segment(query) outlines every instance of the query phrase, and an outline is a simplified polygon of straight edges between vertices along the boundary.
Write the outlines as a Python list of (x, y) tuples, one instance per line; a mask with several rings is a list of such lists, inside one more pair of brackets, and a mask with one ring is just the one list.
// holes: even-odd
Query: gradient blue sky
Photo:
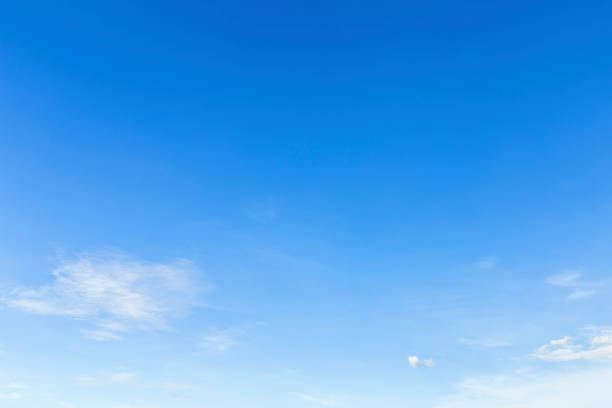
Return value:
[(612, 256), (612, 3), (604, 1), (423, 2), (373, 1), (3, 1), (0, 16), (0, 345), (0, 406), (14, 408), (326, 408), (517, 408), (612, 407)]

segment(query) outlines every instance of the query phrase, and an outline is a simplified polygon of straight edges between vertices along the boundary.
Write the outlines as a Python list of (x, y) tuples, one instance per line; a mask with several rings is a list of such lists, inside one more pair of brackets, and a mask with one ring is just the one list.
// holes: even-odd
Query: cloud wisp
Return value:
[(494, 256), (490, 256), (488, 257), (484, 257), (479, 259), (475, 264), (476, 267), (480, 269), (492, 269), (496, 267), (498, 262), (498, 258)]
[(585, 340), (581, 342), (577, 342), (573, 337), (566, 336), (560, 339), (552, 340), (548, 343), (536, 349), (532, 356), (538, 359), (550, 362), (576, 361), (580, 360), (593, 361), (602, 361), (612, 359), (612, 328), (608, 327), (586, 328)]
[(454, 393), (445, 397), (437, 404), (435, 408), (548, 408), (601, 407), (612, 406), (612, 389), (609, 385), (612, 380), (612, 371), (609, 367), (605, 368), (598, 367), (585, 369), (547, 373), (537, 373), (528, 371), (524, 373), (511, 373), (504, 375), (495, 375), (464, 378), (458, 385)]
[(231, 328), (229, 329), (219, 330), (215, 329), (211, 330), (205, 335), (203, 337), (199, 347), (215, 353), (224, 353), (228, 351), (237, 344), (237, 339), (243, 332), (243, 330), (236, 328)]
[(546, 283), (553, 286), (568, 288), (572, 290), (566, 298), (570, 300), (577, 300), (589, 297), (597, 293), (596, 288), (603, 286), (605, 283), (604, 281), (592, 282), (582, 280), (582, 271), (578, 270), (571, 270), (547, 278)]
[(414, 368), (422, 368), (420, 367), (430, 368), (434, 366), (435, 364), (432, 359), (421, 359), (417, 356), (408, 356), (408, 364)]
[(7, 305), (25, 312), (43, 315), (67, 316), (76, 319), (89, 321), (95, 325), (94, 329), (83, 331), (86, 337), (97, 341), (119, 340), (126, 333), (134, 330), (153, 329), (161, 330), (169, 328), (169, 320), (199, 303), (198, 298), (203, 292), (203, 288), (198, 286), (193, 278), (197, 270), (192, 261), (180, 260), (170, 263), (152, 263), (131, 258), (122, 254), (105, 252), (103, 253), (88, 253), (60, 262), (52, 272), (53, 283), (34, 289), (16, 289), (1, 300)]

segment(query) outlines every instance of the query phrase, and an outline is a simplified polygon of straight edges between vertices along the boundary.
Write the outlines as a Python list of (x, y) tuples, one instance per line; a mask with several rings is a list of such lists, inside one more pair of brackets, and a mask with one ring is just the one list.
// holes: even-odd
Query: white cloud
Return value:
[(596, 292), (595, 290), (589, 289), (575, 288), (570, 294), (567, 298), (571, 300), (575, 300), (589, 297), (595, 294)]
[(498, 258), (494, 256), (489, 256), (491, 257), (484, 257), (479, 259), (475, 264), (476, 267), (480, 269), (490, 269), (494, 268), (497, 264), (498, 262)]
[(605, 281), (595, 282), (590, 282), (581, 280), (582, 276), (582, 272), (579, 270), (571, 270), (547, 278), (546, 282), (551, 285), (560, 287), (571, 288), (572, 290), (566, 298), (570, 300), (577, 300), (589, 297), (597, 293), (594, 288), (601, 287), (606, 283)]
[(113, 331), (103, 330), (84, 330), (83, 333), (86, 338), (97, 341), (114, 341), (121, 340), (122, 336)]
[(87, 253), (61, 262), (52, 273), (54, 280), (51, 284), (32, 290), (15, 290), (9, 296), (2, 299), (7, 305), (26, 312), (45, 315), (60, 315), (89, 320), (98, 327), (93, 330), (85, 330), (83, 334), (90, 339), (104, 341), (121, 339), (123, 333), (138, 329), (165, 329), (169, 327), (168, 320), (187, 308), (197, 304), (197, 296), (203, 292), (192, 278), (197, 269), (191, 261), (181, 260), (166, 264), (141, 261), (116, 253), (106, 252), (102, 253)]
[(576, 342), (571, 337), (567, 336), (557, 340), (553, 340), (546, 344), (536, 349), (532, 356), (545, 361), (553, 362), (587, 360), (599, 361), (612, 359), (612, 328), (587, 328), (584, 342)]
[(212, 330), (207, 334), (203, 338), (202, 342), (200, 343), (200, 347), (207, 349), (207, 350), (219, 353), (224, 353), (237, 344), (236, 337), (242, 333), (242, 330), (238, 329), (227, 329), (223, 330)]
[(563, 338), (555, 340), (551, 340), (549, 344), (556, 347), (563, 346), (567, 345), (571, 343), (571, 338), (568, 336), (563, 337)]
[(592, 408), (608, 407), (612, 406), (612, 369), (599, 367), (587, 369), (549, 373), (516, 373), (500, 376), (487, 376), (466, 378), (459, 383), (454, 393), (442, 399), (434, 408), (573, 408), (577, 407)]
[(554, 275), (547, 278), (546, 282), (551, 285), (556, 286), (569, 287), (573, 287), (577, 286), (582, 275), (582, 272), (578, 271), (568, 271), (560, 274)]
[(427, 359), (423, 360), (416, 356), (408, 356), (408, 361), (410, 365), (411, 366), (415, 368), (423, 367), (427, 367), (429, 368), (434, 366), (434, 363), (432, 359)]

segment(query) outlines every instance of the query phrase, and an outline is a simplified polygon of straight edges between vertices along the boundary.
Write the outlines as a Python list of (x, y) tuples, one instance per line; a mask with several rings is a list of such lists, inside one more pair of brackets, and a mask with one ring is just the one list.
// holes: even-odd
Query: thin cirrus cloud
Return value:
[(17, 400), (23, 397), (22, 393), (17, 390), (22, 390), (26, 388), (24, 385), (11, 381), (6, 386), (6, 390), (0, 392), (0, 400)]
[[(612, 406), (612, 389), (609, 385), (612, 381), (612, 369), (608, 366), (593, 366), (585, 368), (581, 366), (569, 366), (570, 370), (536, 371), (532, 369), (522, 370), (501, 374), (470, 377), (465, 378), (458, 383), (453, 393), (440, 399), (435, 408), (487, 408), (493, 406), (500, 408), (560, 408), (587, 407), (603, 407)], [(590, 361), (604, 361), (612, 358), (612, 327), (587, 327), (581, 337), (582, 341), (578, 341), (572, 337), (568, 336), (552, 340), (535, 350), (532, 357), (548, 362), (561, 362), (585, 360)]]
[(585, 329), (586, 334), (581, 337), (585, 338), (581, 341), (577, 341), (573, 338), (569, 336), (554, 340), (536, 349), (532, 356), (538, 359), (550, 362), (576, 361), (580, 360), (593, 361), (602, 361), (612, 359), (612, 328), (608, 327), (593, 327)]
[(97, 253), (86, 253), (63, 261), (52, 271), (53, 283), (34, 289), (16, 289), (1, 300), (8, 306), (28, 313), (65, 316), (80, 320), (86, 320), (93, 324), (94, 328), (82, 331), (88, 339), (101, 341), (120, 340), (126, 332), (147, 329), (169, 329), (169, 320), (187, 309), (199, 304), (199, 297), (205, 289), (197, 284), (194, 278), (198, 271), (192, 262), (185, 260), (179, 260), (169, 263), (155, 263), (138, 260), (116, 252), (101, 252)]
[(603, 286), (605, 282), (603, 281), (595, 282), (585, 281), (581, 279), (583, 274), (581, 270), (572, 270), (548, 277), (546, 281), (549, 285), (568, 288), (572, 290), (566, 298), (570, 300), (577, 300), (589, 297), (597, 293), (596, 288)]
[(426, 367), (426, 368), (430, 368), (434, 366), (435, 365), (432, 359), (421, 359), (417, 356), (410, 356), (409, 355), (408, 360), (409, 365), (415, 368)]
[(215, 329), (211, 330), (205, 335), (203, 337), (200, 343), (200, 347), (209, 351), (217, 353), (224, 353), (228, 351), (237, 344), (237, 339), (243, 332), (241, 329), (233, 328), (221, 330)]
[(475, 264), (476, 267), (480, 269), (490, 269), (494, 268), (497, 264), (498, 262), (498, 258), (494, 256), (490, 256), (488, 257), (484, 257), (479, 259)]
[(453, 393), (442, 398), (435, 408), (549, 408), (600, 407), (612, 407), (612, 389), (609, 385), (612, 381), (612, 369), (597, 367), (569, 371), (542, 372), (513, 372), (500, 375), (493, 375), (464, 378), (457, 386)]

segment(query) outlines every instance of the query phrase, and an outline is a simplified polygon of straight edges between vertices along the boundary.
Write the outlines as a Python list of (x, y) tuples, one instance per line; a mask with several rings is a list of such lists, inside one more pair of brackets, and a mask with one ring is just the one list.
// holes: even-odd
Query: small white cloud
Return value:
[(532, 355), (536, 358), (550, 362), (558, 362), (583, 360), (600, 361), (612, 359), (612, 328), (587, 328), (586, 341), (576, 343), (571, 337), (567, 336), (560, 339), (554, 340), (536, 349)]
[(424, 367), (425, 367), (429, 368), (434, 366), (435, 365), (432, 359), (427, 359), (423, 360), (421, 359), (417, 356), (409, 356), (408, 359), (409, 365), (415, 368)]
[(568, 345), (571, 343), (571, 338), (568, 336), (566, 336), (562, 338), (557, 340), (551, 340), (549, 344), (552, 346), (556, 347)]
[(490, 269), (494, 268), (497, 264), (498, 262), (498, 258), (494, 256), (489, 256), (491, 257), (484, 257), (479, 259), (475, 264), (477, 268), (482, 269)]
[(104, 252), (102, 253), (87, 253), (74, 258), (62, 261), (52, 273), (54, 279), (53, 283), (34, 290), (15, 290), (8, 296), (0, 300), (9, 306), (26, 312), (44, 315), (61, 315), (83, 320), (87, 319), (97, 326), (96, 330), (84, 330), (85, 337), (101, 341), (117, 340), (121, 338), (121, 333), (142, 329), (168, 329), (168, 320), (183, 311), (198, 304), (198, 296), (203, 291), (192, 278), (197, 271), (195, 265), (191, 261), (181, 260), (171, 263), (154, 263), (137, 260), (118, 253)]
[(240, 335), (243, 332), (239, 329), (226, 329), (224, 330), (212, 330), (204, 336), (199, 346), (203, 348), (213, 352), (222, 353), (226, 352), (237, 344), (236, 337)]

